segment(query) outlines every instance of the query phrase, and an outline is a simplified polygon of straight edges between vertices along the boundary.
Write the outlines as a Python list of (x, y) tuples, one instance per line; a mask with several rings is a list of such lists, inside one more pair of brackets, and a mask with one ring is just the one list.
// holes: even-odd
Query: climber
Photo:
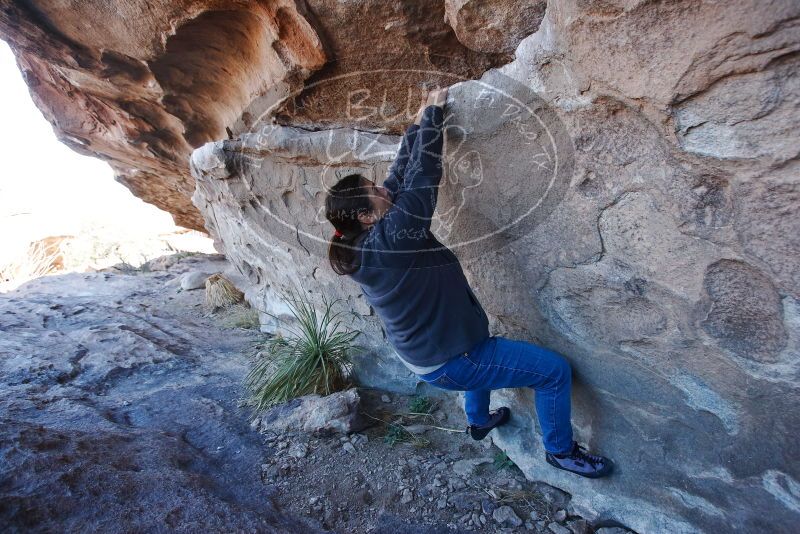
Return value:
[(329, 261), (336, 274), (348, 275), (360, 285), (366, 298), (383, 322), (389, 339), (404, 364), (424, 381), (442, 389), (464, 391), (467, 432), (474, 440), (481, 440), (495, 427), (505, 424), (510, 419), (510, 409), (506, 406), (490, 412), (490, 391), (498, 388), (529, 387), (535, 389), (535, 407), (542, 431), (546, 461), (555, 467), (589, 478), (603, 477), (611, 472), (613, 463), (607, 458), (589, 453), (573, 439), (571, 420), (571, 367), (564, 357), (546, 348), (489, 334), (487, 317), (467, 281), (456, 256), (429, 231), (442, 175), (443, 117), (448, 89), (437, 89), (428, 94), (413, 123), (405, 131), (398, 154), (382, 187), (358, 174), (347, 175), (330, 188), (326, 200), (326, 216), (336, 230), (329, 246)]

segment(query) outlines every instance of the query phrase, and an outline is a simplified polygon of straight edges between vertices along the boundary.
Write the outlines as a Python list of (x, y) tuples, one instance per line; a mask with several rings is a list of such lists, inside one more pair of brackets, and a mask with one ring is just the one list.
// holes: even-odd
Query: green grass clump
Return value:
[(433, 405), (428, 397), (420, 396), (414, 396), (409, 403), (409, 411), (413, 414), (430, 414), (433, 409)]
[(400, 424), (390, 423), (387, 428), (387, 432), (384, 436), (384, 442), (389, 444), (390, 446), (394, 446), (396, 443), (408, 440), (408, 433)]
[(516, 467), (516, 465), (508, 456), (505, 451), (501, 451), (494, 455), (494, 460), (493, 464), (495, 468), (499, 470), (504, 469), (512, 469)]
[(297, 397), (314, 393), (324, 395), (349, 387), (348, 376), (352, 366), (350, 356), (355, 347), (352, 343), (361, 332), (346, 330), (338, 319), (339, 313), (334, 313), (333, 308), (337, 301), (323, 300), (323, 310), (319, 314), (312, 303), (299, 293), (292, 293), (286, 297), (286, 302), (295, 321), (293, 325), (287, 325), (288, 336), (270, 338), (264, 343), (244, 381), (248, 396), (244, 404), (253, 406), (255, 413)]
[(387, 425), (387, 431), (384, 437), (384, 442), (389, 444), (392, 447), (398, 443), (407, 442), (418, 447), (425, 447), (429, 445), (430, 441), (407, 430), (403, 425), (398, 422), (392, 422)]

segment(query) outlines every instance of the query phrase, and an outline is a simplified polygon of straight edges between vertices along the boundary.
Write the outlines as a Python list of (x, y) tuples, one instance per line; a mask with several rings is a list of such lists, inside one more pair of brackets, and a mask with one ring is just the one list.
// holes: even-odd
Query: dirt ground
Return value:
[[(466, 421), (451, 412), (459, 407), (440, 399), (429, 398), (431, 416), (406, 416), (403, 420), (407, 427), (416, 432), (417, 441), (392, 442), (392, 422), (419, 406), (420, 397), (361, 388), (362, 412), (375, 420), (375, 426), (348, 436), (315, 437), (299, 433), (267, 436), (266, 461), (261, 467), (264, 482), (274, 488), (273, 497), (278, 507), (292, 516), (308, 516), (335, 532), (360, 533), (389, 532), (395, 533), (484, 532), (545, 532), (562, 534), (593, 532), (591, 526), (580, 517), (567, 515), (569, 495), (547, 485), (528, 481), (523, 474), (488, 438), (476, 442), (464, 432)], [(437, 429), (430, 426), (440, 426), (454, 431)], [(442, 410), (452, 410), (445, 417)]]

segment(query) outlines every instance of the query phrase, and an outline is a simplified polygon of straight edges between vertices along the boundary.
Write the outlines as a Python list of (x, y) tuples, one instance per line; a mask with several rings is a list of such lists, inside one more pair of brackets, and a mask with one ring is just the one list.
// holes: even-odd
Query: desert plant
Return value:
[(221, 320), (222, 326), (227, 328), (259, 329), (260, 323), (258, 311), (252, 308), (245, 303), (240, 303), (229, 307), (225, 312)]
[(226, 278), (221, 274), (217, 273), (208, 277), (205, 282), (205, 307), (212, 312), (218, 309), (228, 307), (241, 302), (244, 300), (244, 294), (239, 290)]
[(495, 454), (493, 464), (495, 468), (499, 470), (504, 469), (512, 469), (516, 467), (516, 464), (510, 459), (505, 451), (501, 451)]
[(329, 301), (323, 298), (323, 310), (319, 314), (313, 304), (298, 293), (292, 293), (286, 297), (286, 302), (295, 321), (293, 325), (286, 325), (287, 337), (279, 336), (266, 340), (257, 354), (252, 368), (243, 382), (249, 394), (246, 402), (258, 412), (271, 406), (303, 395), (315, 393), (325, 395), (349, 386), (347, 378), (351, 368), (350, 354), (357, 348), (352, 344), (360, 332), (344, 329), (338, 318), (341, 313), (332, 311), (337, 301)]
[(429, 440), (410, 431), (399, 422), (393, 422), (388, 424), (386, 428), (387, 432), (384, 436), (384, 442), (393, 447), (398, 443), (407, 442), (417, 447), (426, 447), (430, 444)]
[(429, 398), (424, 396), (414, 396), (409, 403), (409, 412), (412, 414), (430, 414), (433, 410), (433, 405)]

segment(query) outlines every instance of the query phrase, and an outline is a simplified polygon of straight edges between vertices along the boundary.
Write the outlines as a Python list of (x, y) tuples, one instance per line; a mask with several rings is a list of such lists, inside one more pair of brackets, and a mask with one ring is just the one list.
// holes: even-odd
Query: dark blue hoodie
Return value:
[(436, 204), (439, 183), (442, 175), (443, 108), (432, 104), (424, 110), (420, 125), (409, 126), (402, 140), (400, 150), (383, 185), (390, 193), (394, 204), (382, 219), (356, 242), (361, 249), (360, 268), (350, 276), (361, 285), (365, 296), (383, 322), (389, 339), (402, 358), (417, 367), (429, 367), (439, 365), (459, 354), (469, 350), (489, 336), (487, 316), (469, 286), (456, 256), (436, 239), (429, 229)]

